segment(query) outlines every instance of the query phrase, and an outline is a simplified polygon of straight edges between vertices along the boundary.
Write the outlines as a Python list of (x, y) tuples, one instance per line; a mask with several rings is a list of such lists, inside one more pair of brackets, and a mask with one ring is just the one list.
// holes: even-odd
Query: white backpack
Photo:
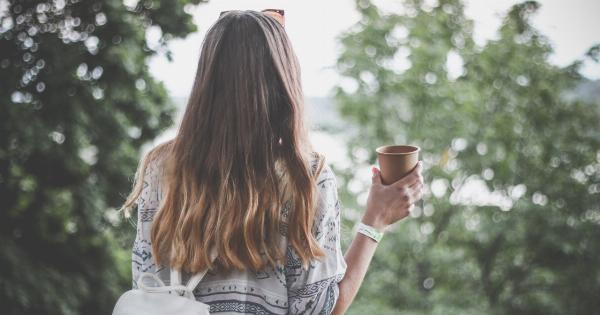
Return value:
[[(138, 315), (142, 314), (147, 315), (169, 315), (173, 314), (182, 315), (209, 315), (209, 306), (196, 300), (193, 294), (194, 289), (206, 274), (207, 269), (192, 276), (186, 285), (181, 285), (181, 271), (171, 268), (170, 275), (170, 285), (166, 286), (154, 273), (141, 273), (137, 281), (139, 288), (130, 290), (121, 295), (116, 304), (113, 311), (112, 315)], [(147, 286), (143, 281), (148, 278), (152, 279), (160, 286)], [(213, 262), (217, 255), (215, 249), (211, 253), (211, 258)]]

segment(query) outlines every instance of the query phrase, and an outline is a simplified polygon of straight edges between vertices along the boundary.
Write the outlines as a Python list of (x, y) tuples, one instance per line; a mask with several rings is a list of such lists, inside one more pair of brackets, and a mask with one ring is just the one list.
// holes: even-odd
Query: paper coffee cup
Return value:
[(395, 182), (403, 177), (416, 167), (419, 160), (419, 154), (420, 148), (416, 146), (404, 145), (388, 145), (379, 147), (376, 150), (380, 167), (383, 184), (388, 185)]

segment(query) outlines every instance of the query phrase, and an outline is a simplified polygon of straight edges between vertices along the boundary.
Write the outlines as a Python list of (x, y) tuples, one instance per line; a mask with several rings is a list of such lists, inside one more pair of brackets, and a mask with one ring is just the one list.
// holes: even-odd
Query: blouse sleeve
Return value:
[(150, 162), (145, 171), (143, 187), (140, 195), (137, 200), (137, 216), (136, 235), (132, 250), (132, 285), (134, 289), (138, 287), (137, 280), (141, 272), (147, 272), (156, 273), (160, 272), (162, 268), (158, 268), (155, 263), (152, 255), (150, 237), (151, 228), (153, 219), (159, 204), (161, 193), (160, 189), (158, 171), (156, 162)]
[(322, 261), (316, 259), (311, 262), (307, 270), (302, 268), (300, 259), (292, 247), (288, 245), (286, 255), (285, 272), (288, 295), (289, 314), (330, 314), (339, 296), (339, 288), (338, 284), (342, 279), (346, 270), (346, 263), (341, 249), (340, 232), (340, 214), (341, 204), (338, 198), (336, 177), (329, 165), (325, 164), (317, 180), (317, 187), (318, 195), (317, 210), (313, 227), (313, 232), (317, 241), (326, 254)]

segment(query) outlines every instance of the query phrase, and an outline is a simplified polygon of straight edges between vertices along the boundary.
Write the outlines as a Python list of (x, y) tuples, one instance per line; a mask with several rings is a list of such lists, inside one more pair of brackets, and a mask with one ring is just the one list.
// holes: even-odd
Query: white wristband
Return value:
[(358, 225), (357, 232), (369, 237), (377, 242), (379, 242), (382, 238), (384, 233), (379, 231), (373, 227), (365, 224), (359, 221)]

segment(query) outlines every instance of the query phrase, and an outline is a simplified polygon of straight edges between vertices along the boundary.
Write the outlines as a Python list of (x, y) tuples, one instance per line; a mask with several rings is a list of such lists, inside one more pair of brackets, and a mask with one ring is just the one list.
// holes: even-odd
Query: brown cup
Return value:
[(419, 159), (419, 154), (420, 148), (416, 146), (404, 145), (388, 145), (379, 147), (376, 149), (382, 177), (383, 184), (388, 185), (395, 182), (403, 177), (416, 167)]

